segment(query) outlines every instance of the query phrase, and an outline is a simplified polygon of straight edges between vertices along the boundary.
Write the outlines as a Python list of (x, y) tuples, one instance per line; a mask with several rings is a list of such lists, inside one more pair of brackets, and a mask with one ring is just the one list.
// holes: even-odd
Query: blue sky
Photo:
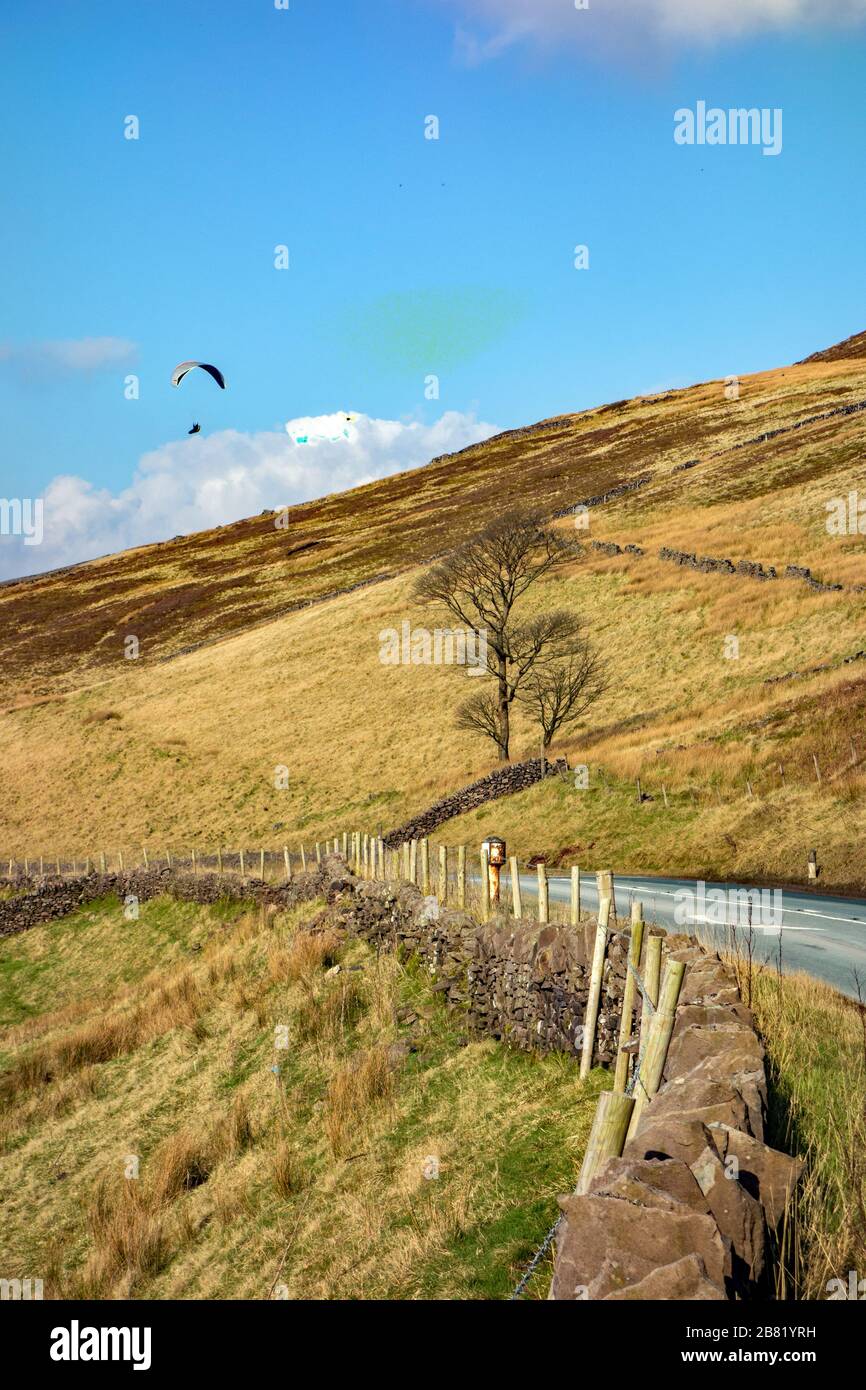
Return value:
[[(846, 23), (825, 24), (823, 5), (795, 0), (591, 0), (588, 14), (558, 0), (292, 0), (287, 12), (267, 0), (149, 0), (144, 6), (80, 0), (73, 6), (4, 8), (0, 36), (6, 58), (0, 110), (4, 195), (0, 313), (0, 497), (46, 497), (44, 544), (0, 536), (0, 574), (29, 572), (347, 486), (491, 432), (643, 391), (782, 364), (863, 328), (866, 125), (866, 4), (830, 6)], [(680, 147), (673, 141), (674, 111), (697, 104), (782, 109), (783, 153), (767, 158), (758, 147)], [(350, 442), (297, 449), (284, 423), (347, 409), (362, 417)], [(201, 373), (171, 390), (170, 368), (189, 356), (219, 362), (229, 381), (225, 394)], [(575, 244), (589, 246), (589, 270), (573, 268)], [(274, 269), (274, 247), (288, 245), (290, 269)], [(139, 117), (140, 139), (124, 139), (125, 116)], [(124, 399), (127, 374), (139, 377), (139, 400)], [(439, 140), (425, 140), (425, 116), (439, 118)], [(439, 399), (425, 399), (425, 378), (439, 376)]]

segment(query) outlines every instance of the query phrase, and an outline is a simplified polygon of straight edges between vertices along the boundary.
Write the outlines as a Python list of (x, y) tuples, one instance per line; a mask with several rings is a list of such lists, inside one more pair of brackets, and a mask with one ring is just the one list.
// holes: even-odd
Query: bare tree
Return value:
[(514, 608), (537, 580), (582, 553), (579, 544), (549, 527), (538, 513), (511, 512), (498, 519), (433, 567), (415, 583), (415, 596), (423, 602), (441, 604), (465, 627), (486, 635), (486, 671), (496, 680), (496, 691), (475, 692), (458, 710), (458, 727), (482, 733), (496, 742), (501, 762), (509, 759), (511, 707), (527, 678), (536, 666), (566, 660), (577, 653), (582, 630), (578, 618), (562, 609), (518, 622)]
[(491, 690), (477, 691), (458, 707), (455, 721), (456, 727), (467, 732), (480, 733), (498, 743), (500, 734), (499, 705), (496, 694)]
[(519, 697), (522, 704), (541, 727), (544, 751), (548, 749), (557, 731), (581, 718), (609, 687), (599, 655), (586, 636), (579, 632), (574, 639), (572, 650), (565, 656), (540, 663), (530, 672)]

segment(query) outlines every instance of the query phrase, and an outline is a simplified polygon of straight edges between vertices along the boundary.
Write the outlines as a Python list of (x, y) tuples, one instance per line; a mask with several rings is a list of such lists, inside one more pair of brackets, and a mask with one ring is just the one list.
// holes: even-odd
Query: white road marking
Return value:
[[(827, 921), (862, 924), (862, 919), (853, 916), (837, 916), (814, 909), (799, 909), (791, 907), (783, 907), (782, 910), (784, 914), (792, 913), (815, 916)], [(641, 888), (639, 885), (617, 884), (625, 890), (637, 893), (643, 892), (655, 896), (676, 897), (677, 893), (664, 890), (645, 887)], [(757, 893), (761, 890), (754, 889), (750, 890), (739, 890)], [(809, 928), (795, 928), (799, 930), (805, 930)], [(677, 891), (693, 891), (688, 889)], [(784, 890), (780, 890), (784, 895)]]
[(814, 909), (799, 909), (787, 908), (783, 911), (790, 912), (795, 912), (801, 915), (811, 915), (816, 916), (828, 921), (835, 921), (847, 923), (855, 923), (862, 924), (862, 919), (854, 917), (842, 917), (820, 912)]
[[(805, 926), (800, 926), (784, 924), (770, 925), (753, 923), (750, 928), (755, 931), (762, 931), (778, 933), (780, 929), (784, 931), (816, 931), (815, 927)], [(741, 923), (735, 924), (718, 922), (713, 919), (701, 918), (692, 916), (689, 921), (693, 924), (705, 924), (727, 930), (731, 926), (740, 931), (748, 931), (749, 923)]]
[[(782, 907), (783, 915), (791, 914), (812, 916), (828, 922), (838, 922), (851, 925), (866, 925), (861, 917), (853, 916), (839, 916), (815, 909), (802, 909), (791, 907)], [(623, 891), (642, 895), (646, 897), (662, 897), (675, 898), (679, 892), (692, 892), (691, 888), (684, 888), (676, 891), (664, 890), (646, 885), (635, 885), (618, 881), (615, 886)], [(816, 930), (812, 927), (789, 925), (783, 923), (783, 930)], [(597, 890), (593, 884), (588, 897), (597, 896)], [(740, 889), (740, 891), (759, 893), (758, 889)], [(568, 884), (567, 879), (550, 880)], [(777, 926), (770, 928), (759, 928), (766, 930), (778, 930)], [(527, 881), (534, 887), (534, 881)], [(693, 921), (707, 920), (694, 918)], [(777, 890), (784, 894), (785, 890)], [(755, 930), (759, 929), (755, 924)]]

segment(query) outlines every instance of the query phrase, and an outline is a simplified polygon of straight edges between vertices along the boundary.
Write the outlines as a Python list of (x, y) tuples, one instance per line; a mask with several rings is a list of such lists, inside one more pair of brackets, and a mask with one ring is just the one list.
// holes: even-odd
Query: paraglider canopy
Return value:
[(211, 375), (221, 389), (226, 389), (225, 379), (220, 369), (211, 364), (195, 361), (187, 361), (180, 364), (173, 370), (171, 381), (173, 387), (177, 387), (185, 376), (193, 369), (199, 368)]

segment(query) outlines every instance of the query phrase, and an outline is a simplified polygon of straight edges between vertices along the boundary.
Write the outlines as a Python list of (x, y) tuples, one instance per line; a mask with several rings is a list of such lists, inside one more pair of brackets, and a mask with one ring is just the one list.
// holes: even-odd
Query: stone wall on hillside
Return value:
[[(660, 560), (707, 574), (711, 573), (748, 578), (759, 581), (770, 581), (782, 578), (803, 582), (816, 592), (842, 592), (845, 586), (840, 583), (825, 583), (815, 578), (808, 567), (788, 564), (781, 574), (775, 566), (743, 559), (735, 563), (730, 558), (709, 556), (662, 546), (657, 552)], [(594, 540), (588, 543), (591, 550), (609, 556), (627, 555), (642, 557), (646, 552), (642, 547), (632, 544), (622, 546), (612, 541)], [(866, 592), (866, 585), (851, 585), (851, 592)]]
[[(527, 922), (517, 925), (503, 917), (479, 925), (468, 913), (440, 907), (433, 898), (424, 899), (414, 885), (361, 881), (351, 875), (340, 856), (328, 855), (320, 867), (296, 876), (289, 884), (276, 885), (209, 874), (194, 875), (166, 868), (88, 875), (74, 880), (44, 879), (31, 891), (0, 903), (0, 938), (59, 918), (113, 893), (123, 900), (133, 894), (141, 903), (168, 892), (185, 900), (211, 904), (227, 898), (284, 908), (322, 898), (330, 906), (332, 922), (349, 933), (361, 936), (377, 948), (396, 949), (421, 958), (438, 975), (437, 987), (451, 1006), (465, 1010), (470, 1028), (526, 1050), (579, 1052), (579, 1029), (584, 1013), (596, 923), (592, 920), (578, 928)], [(628, 936), (614, 931), (608, 944), (597, 1038), (596, 1062), (607, 1065), (613, 1060), (624, 984)]]
[[(684, 961), (686, 972), (662, 1086), (646, 1107), (622, 1157), (609, 1160), (595, 1177), (587, 1194), (561, 1197), (562, 1218), (550, 1298), (570, 1300), (689, 1299), (710, 1300), (766, 1295), (773, 1237), (800, 1172), (800, 1162), (766, 1145), (767, 1083), (764, 1054), (750, 1011), (743, 1006), (732, 970), (690, 938), (666, 936), (670, 957)], [(145, 900), (166, 893), (206, 904), (227, 898), (284, 908), (315, 901), (327, 904), (306, 930), (334, 929), (362, 937), (375, 947), (417, 956), (426, 963), (448, 1007), (463, 1014), (471, 1032), (527, 1050), (579, 1054), (596, 921), (576, 927), (497, 918), (479, 925), (466, 912), (446, 909), (411, 885), (356, 880), (340, 856), (327, 855), (322, 864), (282, 885), (159, 869), (42, 882), (31, 892), (0, 902), (0, 936), (28, 929), (112, 892)], [(594, 1063), (608, 1066), (616, 1059), (629, 933), (614, 929), (608, 936)]]
[[(336, 910), (339, 923), (350, 933), (362, 936), (373, 945), (401, 951), (422, 958), (439, 977), (435, 987), (452, 1007), (465, 1009), (469, 1026), (475, 1031), (525, 1050), (579, 1054), (596, 926), (594, 918), (579, 927), (515, 921), (502, 915), (480, 925), (467, 913), (439, 907), (433, 898), (424, 899), (414, 886), (359, 881), (350, 900)], [(614, 930), (609, 937), (594, 1058), (596, 1064), (608, 1065), (614, 1061), (625, 979), (628, 933)]]
[(287, 885), (271, 885), (255, 879), (243, 881), (236, 877), (205, 873), (196, 875), (166, 867), (103, 873), (95, 872), (70, 879), (48, 877), (37, 879), (15, 878), (15, 888), (30, 889), (15, 897), (0, 901), (0, 938), (55, 920), (114, 893), (123, 901), (130, 895), (143, 902), (165, 894), (172, 894), (184, 900), (211, 905), (226, 899), (239, 902), (254, 901), (286, 908), (319, 897), (330, 884), (331, 892), (338, 891), (340, 881), (337, 875), (333, 882), (318, 872), (299, 874)]
[(554, 763), (536, 758), (516, 763), (506, 764), (484, 777), (441, 800), (384, 836), (385, 846), (391, 848), (397, 847), (405, 841), (429, 835), (444, 822), (494, 800), (522, 791), (547, 777), (564, 774), (568, 769), (567, 759), (559, 759)]

